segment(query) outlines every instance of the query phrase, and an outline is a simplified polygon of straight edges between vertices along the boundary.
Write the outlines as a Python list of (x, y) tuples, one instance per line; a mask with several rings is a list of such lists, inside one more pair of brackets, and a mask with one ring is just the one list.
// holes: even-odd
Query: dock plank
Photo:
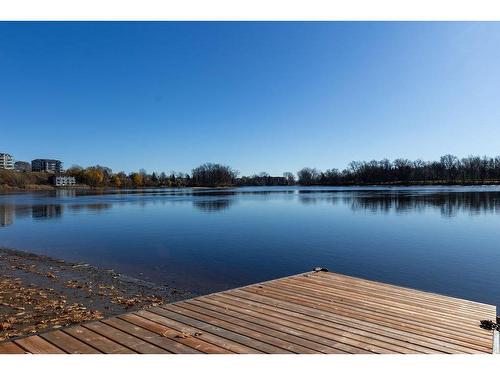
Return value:
[(212, 334), (205, 330), (195, 328), (176, 321), (149, 311), (140, 311), (133, 313), (140, 317), (159, 324), (166, 329), (173, 330), (176, 332), (200, 332), (202, 340), (207, 343), (226, 350), (231, 353), (239, 353), (258, 354), (262, 352), (234, 341)]
[[(289, 327), (264, 320), (256, 317), (250, 318), (244, 314), (233, 313), (228, 309), (218, 307), (197, 300), (195, 301), (189, 301), (181, 306), (191, 311), (197, 312), (226, 321), (254, 331), (266, 334), (292, 344), (300, 346), (298, 348), (294, 346), (292, 347), (285, 343), (285, 349), (290, 350), (296, 349), (300, 353), (305, 351), (308, 353), (345, 353), (348, 351), (335, 349), (335, 342), (329, 342), (329, 345), (323, 345), (321, 338), (312, 336), (307, 333)], [(369, 352), (361, 348), (361, 351)]]
[(28, 353), (23, 349), (17, 345), (13, 342), (3, 342), (5, 343), (0, 343), (0, 354), (23, 354)]
[(77, 339), (60, 330), (56, 330), (41, 334), (40, 336), (51, 343), (67, 353), (72, 354), (99, 354), (100, 352), (96, 349)]
[[(272, 299), (248, 292), (240, 291), (231, 291), (221, 294), (222, 297), (236, 298), (242, 304), (247, 303), (258, 304), (277, 312), (282, 316), (297, 316), (300, 321), (305, 322), (317, 322), (323, 330), (332, 327), (340, 330), (337, 334), (342, 336), (347, 332), (357, 333), (361, 336), (360, 340), (365, 341), (364, 337), (368, 336), (368, 341), (372, 342), (373, 336), (375, 341), (379, 340), (384, 341), (391, 338), (401, 341), (417, 344), (426, 347), (433, 348), (446, 353), (459, 353), (468, 350), (469, 343), (464, 344), (460, 341), (454, 340), (452, 335), (443, 338), (439, 337), (435, 339), (423, 336), (419, 333), (411, 333), (406, 329), (403, 336), (400, 329), (395, 329), (390, 326), (382, 326), (363, 320), (334, 314), (305, 306), (299, 306), (295, 304)], [(472, 348), (480, 351), (485, 349), (479, 346)]]
[(155, 345), (149, 343), (143, 340), (137, 338), (132, 335), (119, 330), (101, 322), (84, 323), (83, 325), (84, 327), (94, 332), (120, 344), (138, 353), (143, 354), (156, 354), (169, 353), (169, 352)]
[(399, 341), (388, 338), (384, 340), (378, 340), (376, 335), (367, 336), (357, 335), (346, 330), (337, 329), (326, 325), (324, 321), (319, 322), (311, 317), (307, 321), (300, 317), (298, 318), (283, 311), (275, 311), (229, 298), (220, 297), (207, 297), (208, 303), (228, 309), (238, 314), (242, 314), (248, 319), (252, 319), (256, 317), (273, 322), (282, 326), (296, 329), (306, 333), (310, 336), (312, 340), (320, 340), (327, 339), (329, 344), (335, 347), (336, 343), (344, 343), (355, 348), (366, 345), (372, 344), (378, 347), (387, 349), (390, 351), (398, 353), (416, 352), (421, 353), (439, 353), (439, 350), (433, 350), (424, 346), (420, 347), (416, 345), (408, 344), (403, 347)]
[(411, 309), (405, 308), (400, 304), (388, 304), (381, 300), (377, 300), (361, 295), (356, 298), (351, 295), (345, 294), (341, 292), (335, 293), (315, 290), (314, 288), (305, 288), (300, 285), (293, 285), (288, 282), (280, 282), (269, 287), (275, 290), (286, 291), (305, 298), (316, 298), (320, 301), (325, 301), (354, 308), (358, 308), (376, 313), (382, 314), (388, 317), (395, 318), (403, 317), (403, 319), (409, 319), (420, 322), (429, 326), (438, 327), (453, 330), (460, 330), (465, 329), (470, 335), (477, 332), (480, 337), (484, 335), (480, 328), (471, 329), (470, 325), (471, 321), (465, 322), (458, 318), (454, 318), (454, 315), (443, 316), (434, 312), (429, 310), (425, 312), (415, 307)]
[(190, 327), (206, 331), (212, 334), (234, 342), (244, 346), (248, 347), (261, 353), (290, 353), (274, 346), (254, 340), (238, 332), (234, 332), (212, 324), (206, 321), (197, 319), (160, 308), (156, 307), (149, 309), (149, 311), (161, 316), (165, 317), (183, 324), (187, 327)]
[(228, 336), (228, 334), (242, 336), (245, 342), (250, 343), (257, 349), (272, 353), (296, 353), (302, 350), (308, 353), (316, 353), (316, 351), (290, 343), (270, 335), (239, 325), (217, 318), (181, 307), (176, 304), (163, 306), (161, 309), (172, 316), (178, 318), (183, 316), (186, 318), (196, 320), (203, 322), (201, 327), (208, 328), (207, 324), (214, 328), (220, 334)]
[(137, 353), (126, 347), (116, 342), (111, 340), (106, 337), (96, 333), (82, 326), (72, 326), (74, 327), (65, 328), (64, 331), (74, 337), (84, 342), (98, 350), (103, 353), (108, 354), (132, 354)]
[(316, 290), (320, 287), (322, 291), (326, 293), (346, 295), (356, 298), (362, 297), (371, 301), (379, 301), (386, 305), (399, 306), (404, 308), (427, 313), (432, 312), (448, 319), (450, 318), (463, 320), (468, 324), (472, 321), (476, 320), (477, 311), (466, 306), (456, 305), (441, 304), (435, 301), (427, 301), (415, 298), (411, 298), (403, 295), (395, 295), (376, 290), (371, 290), (358, 287), (353, 288), (337, 282), (333, 285), (330, 283), (308, 277), (290, 279), (288, 282), (295, 286), (299, 285), (305, 288)]
[(382, 283), (377, 281), (367, 280), (346, 275), (343, 275), (331, 272), (323, 272), (315, 274), (305, 274), (304, 277), (313, 277), (316, 279), (324, 279), (338, 281), (343, 281), (356, 286), (362, 285), (366, 287), (378, 290), (392, 291), (401, 295), (408, 295), (414, 298), (422, 297), (426, 300), (444, 303), (450, 305), (454, 304), (470, 306), (476, 310), (480, 309), (484, 309), (487, 311), (491, 311), (491, 309), (495, 309), (495, 306), (482, 303), (434, 293), (412, 289), (395, 285)]
[[(401, 330), (402, 335), (407, 330), (432, 336), (435, 334), (443, 335), (447, 333), (462, 339), (467, 339), (475, 343), (485, 343), (487, 346), (490, 340), (487, 335), (480, 336), (470, 335), (466, 332), (458, 335), (455, 329), (451, 329), (437, 325), (431, 325), (426, 322), (421, 322), (402, 316), (391, 316), (383, 312), (376, 312), (366, 308), (332, 303), (335, 301), (320, 301), (317, 299), (295, 293), (282, 290), (275, 290), (269, 287), (265, 289), (259, 289), (255, 287), (248, 287), (241, 289), (244, 291), (249, 291), (259, 295), (264, 295), (279, 300), (292, 302), (299, 306), (306, 306), (326, 311), (346, 317), (354, 316), (360, 320), (372, 322), (379, 325), (392, 327)], [(476, 330), (479, 324), (470, 325), (470, 330)], [(480, 315), (484, 317), (489, 315)], [(493, 319), (490, 314), (490, 319)]]
[(479, 302), (470, 301), (325, 271), (313, 271), (198, 297), (188, 300), (132, 312), (113, 317), (0, 343), (0, 354), (35, 353), (114, 353), (118, 354), (159, 353), (165, 354), (204, 353), (216, 354), (237, 353), (295, 353), (352, 354), (365, 353), (426, 354), (441, 353), (456, 354), (493, 353), (493, 332), (480, 328), (480, 320), (496, 320), (496, 307)]
[[(128, 314), (119, 318), (113, 318), (102, 321), (105, 323), (124, 332), (126, 332), (138, 338), (168, 351), (171, 353), (180, 354), (197, 354), (202, 353), (195, 348), (195, 347), (187, 345), (175, 339), (175, 336), (170, 334), (161, 334), (166, 331), (159, 332), (157, 330), (156, 333), (140, 326), (134, 321), (132, 324), (127, 318)], [(147, 326), (147, 328), (151, 328), (151, 326)]]
[(204, 334), (195, 330), (188, 331), (184, 329), (184, 331), (179, 331), (165, 326), (137, 315), (131, 314), (127, 314), (120, 317), (123, 320), (128, 323), (145, 329), (155, 333), (174, 342), (176, 344), (169, 344), (174, 347), (170, 350), (175, 353), (192, 353), (227, 354), (232, 352), (226, 349), (201, 340), (197, 337)]
[(55, 354), (65, 354), (65, 352), (56, 346), (50, 343), (39, 336), (31, 336), (15, 340), (15, 343), (25, 350), (30, 353), (37, 354), (42, 354), (46, 353)]

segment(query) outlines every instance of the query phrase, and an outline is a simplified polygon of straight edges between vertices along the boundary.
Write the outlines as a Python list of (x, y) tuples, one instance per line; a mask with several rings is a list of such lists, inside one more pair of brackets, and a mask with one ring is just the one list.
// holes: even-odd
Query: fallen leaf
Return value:
[(175, 337), (178, 338), (182, 338), (197, 337), (202, 335), (202, 333), (198, 331), (196, 331), (192, 333), (188, 332), (181, 332), (181, 333), (176, 335)]

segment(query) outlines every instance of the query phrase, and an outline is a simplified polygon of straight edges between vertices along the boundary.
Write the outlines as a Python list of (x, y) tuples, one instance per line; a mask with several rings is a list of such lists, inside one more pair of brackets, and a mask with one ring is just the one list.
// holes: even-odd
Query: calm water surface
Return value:
[(88, 192), (61, 190), (53, 192), (9, 194), (0, 195), (0, 246), (24, 250), (71, 261), (86, 262), (152, 281), (202, 293), (210, 292), (310, 270), (315, 266), (323, 266), (333, 271), (485, 302), (500, 306), (500, 187), (362, 188), (339, 188), (267, 187), (211, 190), (196, 189)]

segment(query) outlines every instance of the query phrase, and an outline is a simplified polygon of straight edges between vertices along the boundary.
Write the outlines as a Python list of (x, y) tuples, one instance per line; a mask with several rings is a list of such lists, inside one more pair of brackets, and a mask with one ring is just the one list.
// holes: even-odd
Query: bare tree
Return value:
[(283, 176), (286, 180), (287, 185), (295, 185), (296, 182), (294, 174), (290, 172), (285, 172), (284, 171)]
[(192, 174), (191, 181), (194, 186), (229, 186), (233, 184), (238, 174), (238, 172), (230, 167), (225, 165), (209, 163), (206, 163), (192, 170)]

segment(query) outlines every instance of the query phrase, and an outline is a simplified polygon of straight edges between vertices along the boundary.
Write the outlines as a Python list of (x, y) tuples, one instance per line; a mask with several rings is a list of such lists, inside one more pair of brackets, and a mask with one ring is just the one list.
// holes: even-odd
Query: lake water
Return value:
[(484, 302), (500, 306), (500, 187), (337, 188), (271, 187), (226, 189), (170, 189), (92, 192), (61, 190), (51, 192), (8, 194), (0, 195), (0, 246), (28, 251), (71, 261), (85, 262), (157, 283), (170, 285), (200, 293), (211, 292), (310, 270), (315, 266), (325, 267), (332, 271)]

